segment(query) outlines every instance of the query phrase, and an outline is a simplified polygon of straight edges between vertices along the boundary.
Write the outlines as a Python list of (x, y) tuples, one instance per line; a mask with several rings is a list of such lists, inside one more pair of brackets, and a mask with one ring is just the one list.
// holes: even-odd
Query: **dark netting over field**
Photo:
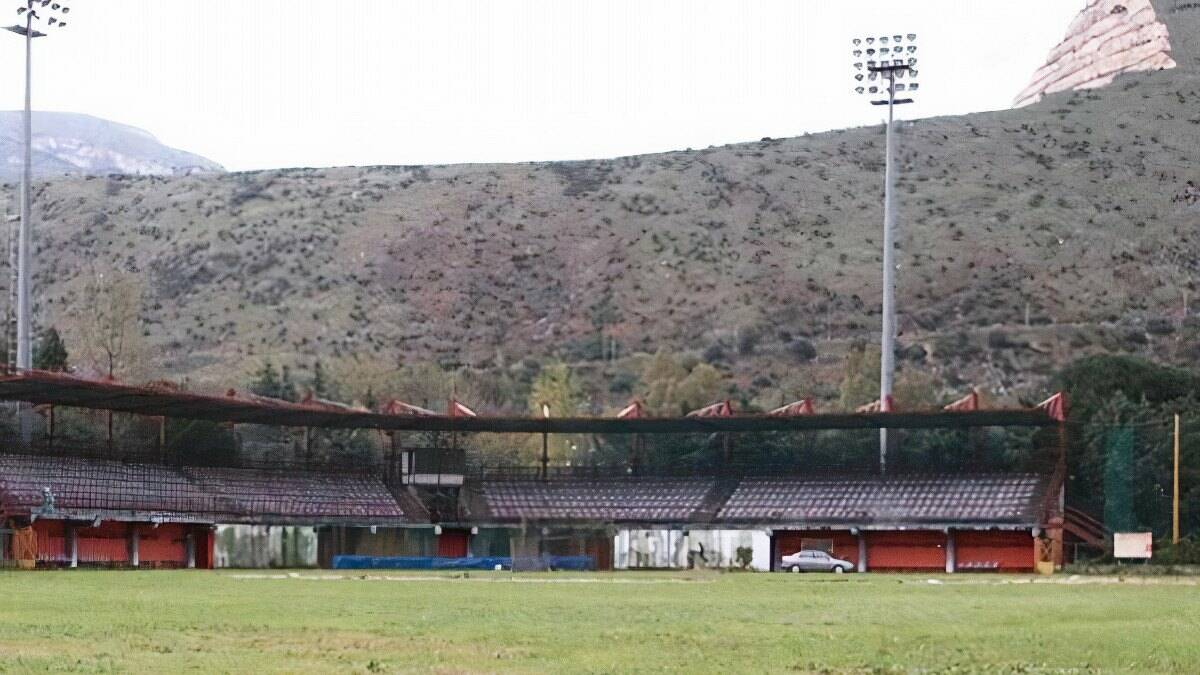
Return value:
[(576, 439), (589, 445), (589, 462), (537, 462), (538, 435), (295, 429), (113, 415), (111, 426), (106, 412), (58, 409), (52, 437), (47, 414), (29, 445), (8, 430), (0, 460), (0, 498), (7, 513), (39, 512), (50, 499), (59, 517), (167, 518), (200, 522), (391, 524), (554, 521), (747, 524), (788, 519), (825, 520), (886, 518), (890, 512), (925, 521), (990, 519), (1000, 522), (1037, 522), (1027, 511), (1043, 498), (1058, 461), (1058, 432), (1051, 428), (905, 429), (889, 454), (887, 477), (880, 477), (878, 432), (872, 429), (734, 434), (593, 435)]
[[(345, 527), (450, 528), (439, 540), (439, 556), (464, 556), (466, 531), (490, 527), (547, 530), (607, 532), (612, 528), (894, 527), (1036, 530), (1058, 515), (1066, 435), (1057, 414), (1039, 409), (813, 414), (783, 417), (761, 414), (624, 419), (610, 418), (487, 417), (377, 412), (320, 401), (295, 403), (243, 396), (216, 397), (34, 374), (0, 382), (44, 402), (60, 395), (81, 407), (39, 405), (29, 442), (10, 427), (0, 439), (0, 507), (8, 518), (76, 523), (129, 522), (329, 525), (346, 537)], [(893, 428), (885, 465), (879, 447), (879, 426)], [(515, 559), (536, 559), (540, 551), (516, 552)]]

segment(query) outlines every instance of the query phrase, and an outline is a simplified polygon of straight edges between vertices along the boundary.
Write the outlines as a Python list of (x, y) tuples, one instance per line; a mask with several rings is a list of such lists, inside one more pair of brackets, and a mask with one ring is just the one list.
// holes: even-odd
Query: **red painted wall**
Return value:
[(867, 543), (867, 567), (869, 571), (902, 570), (945, 570), (945, 557), (946, 533), (938, 531), (870, 531), (866, 533)]
[(173, 524), (162, 524), (157, 528), (144, 524), (137, 526), (140, 538), (139, 545), (139, 564), (151, 566), (178, 567), (185, 567), (187, 562), (186, 525)]
[(954, 535), (956, 544), (956, 561), (959, 568), (970, 563), (999, 564), (998, 569), (1004, 571), (1028, 571), (1034, 569), (1035, 549), (1032, 533), (1028, 531), (956, 531)]
[[(191, 526), (180, 524), (162, 524), (156, 528), (149, 524), (104, 521), (97, 527), (79, 525), (75, 527), (79, 564), (125, 565), (130, 563), (129, 546), (130, 534), (135, 528), (139, 534), (139, 563), (148, 566), (185, 567), (187, 562), (186, 534)], [(38, 540), (37, 559), (42, 562), (63, 565), (70, 563), (70, 549), (66, 523), (55, 520), (38, 520), (32, 524)], [(212, 536), (207, 527), (194, 528), (196, 535), (197, 567), (211, 568)]]
[(832, 540), (833, 544), (832, 555), (857, 565), (858, 559), (858, 543), (857, 536), (852, 534), (847, 530), (795, 530), (791, 531), (776, 531), (774, 535), (775, 547), (775, 559), (772, 563), (774, 569), (779, 569), (779, 561), (782, 556), (792, 554), (801, 550), (802, 540), (807, 539), (821, 539)]
[(63, 523), (55, 520), (37, 520), (32, 525), (37, 537), (37, 560), (43, 562), (63, 562), (69, 560), (69, 556)]
[(470, 535), (468, 530), (452, 529), (444, 529), (442, 533), (437, 538), (437, 548), (439, 557), (448, 557), (453, 558), (466, 557), (468, 554), (468, 539)]
[(213, 569), (215, 538), (214, 532), (209, 528), (205, 526), (197, 526), (193, 529), (196, 545), (196, 569)]
[(125, 564), (129, 563), (129, 523), (113, 521), (104, 521), (97, 527), (78, 527), (76, 531), (79, 563)]

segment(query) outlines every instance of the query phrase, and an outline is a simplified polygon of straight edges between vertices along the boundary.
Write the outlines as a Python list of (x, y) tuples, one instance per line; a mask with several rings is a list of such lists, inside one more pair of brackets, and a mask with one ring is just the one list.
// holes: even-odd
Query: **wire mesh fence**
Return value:
[[(42, 508), (49, 496), (58, 508), (190, 513), (204, 518), (251, 522), (294, 519), (428, 519), (431, 505), (442, 520), (460, 517), (459, 487), (486, 481), (617, 479), (633, 477), (861, 476), (879, 474), (879, 436), (876, 430), (857, 430), (722, 434), (615, 435), (580, 438), (578, 454), (551, 456), (544, 467), (528, 435), (511, 434), (511, 445), (501, 448), (494, 437), (481, 444), (475, 434), (396, 434), (271, 428), (119, 418), (110, 426), (104, 413), (59, 411), (53, 430), (46, 418), (30, 443), (24, 443), (11, 428), (0, 428), (0, 481), (6, 481), (7, 507)], [(988, 428), (902, 431), (888, 453), (888, 475), (1016, 473), (1052, 474), (1063, 443), (1068, 457), (1067, 504), (1104, 521), (1109, 529), (1149, 529), (1161, 536), (1169, 531), (1171, 510), (1170, 421), (1157, 419), (1121, 427), (1067, 427), (1063, 438), (1057, 429)], [(1183, 512), (1185, 532), (1200, 519), (1200, 489), (1185, 489)], [(1185, 459), (1200, 450), (1200, 426), (1185, 426)], [(415, 490), (417, 473), (437, 477)]]

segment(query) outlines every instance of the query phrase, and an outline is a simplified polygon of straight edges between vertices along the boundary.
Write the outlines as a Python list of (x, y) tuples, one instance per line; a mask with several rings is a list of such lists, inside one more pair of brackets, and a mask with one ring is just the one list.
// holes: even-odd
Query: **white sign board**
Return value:
[(1152, 534), (1148, 532), (1118, 532), (1113, 535), (1115, 558), (1125, 558), (1148, 559), (1152, 557)]

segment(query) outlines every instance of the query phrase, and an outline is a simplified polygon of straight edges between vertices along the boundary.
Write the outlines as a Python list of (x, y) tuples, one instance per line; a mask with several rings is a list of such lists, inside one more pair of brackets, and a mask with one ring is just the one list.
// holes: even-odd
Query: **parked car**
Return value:
[(782, 569), (793, 572), (833, 572), (838, 574), (854, 570), (854, 566), (851, 562), (835, 558), (823, 551), (817, 550), (803, 550), (796, 553), (782, 557)]

